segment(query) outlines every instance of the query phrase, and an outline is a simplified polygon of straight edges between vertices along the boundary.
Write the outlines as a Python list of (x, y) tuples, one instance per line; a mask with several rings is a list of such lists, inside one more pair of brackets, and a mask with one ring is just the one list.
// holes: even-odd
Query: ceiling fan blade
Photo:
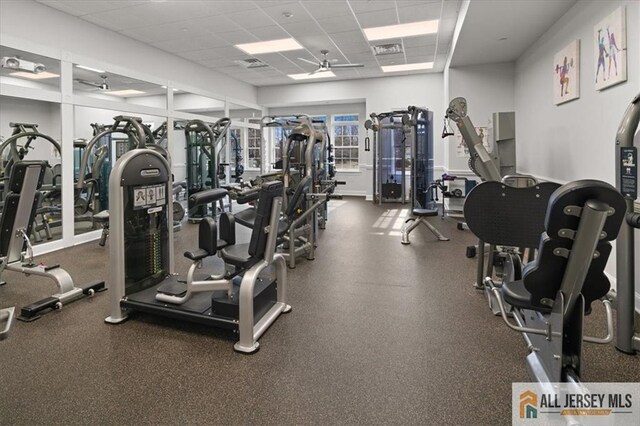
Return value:
[(89, 81), (81, 79), (73, 79), (76, 81), (82, 84), (93, 87), (100, 87), (100, 83), (96, 83), (92, 81)]
[(304, 58), (298, 57), (298, 60), (312, 64), (317, 66), (318, 64), (318, 62), (315, 62)]
[(364, 67), (364, 65), (362, 64), (356, 64), (348, 63), (346, 64), (335, 64), (331, 65), (331, 68), (353, 68)]

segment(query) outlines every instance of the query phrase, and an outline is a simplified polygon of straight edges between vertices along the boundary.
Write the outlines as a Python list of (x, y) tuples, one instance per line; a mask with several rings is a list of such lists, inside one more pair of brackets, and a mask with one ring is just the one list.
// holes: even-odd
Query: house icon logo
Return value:
[(538, 410), (537, 408), (538, 404), (538, 397), (536, 393), (527, 390), (519, 395), (520, 402), (519, 405), (519, 417), (522, 419), (533, 419), (537, 418)]

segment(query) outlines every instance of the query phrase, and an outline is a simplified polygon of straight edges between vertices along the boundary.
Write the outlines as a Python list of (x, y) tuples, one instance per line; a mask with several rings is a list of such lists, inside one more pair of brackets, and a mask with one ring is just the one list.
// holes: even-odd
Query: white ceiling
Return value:
[(456, 46), (452, 59), (451, 66), (460, 66), (491, 63), (510, 62), (515, 60), (570, 8), (575, 4), (577, 0), (471, 0)]
[[(434, 61), (433, 72), (442, 72), (450, 48), (461, 0), (374, 0), (274, 1), (270, 0), (250, 1), (245, 0), (225, 1), (180, 0), (112, 1), (37, 0), (41, 3), (233, 77), (256, 86), (262, 86), (295, 83), (286, 74), (313, 72), (314, 66), (297, 59), (301, 57), (319, 62), (323, 48), (329, 50), (329, 58), (341, 63), (364, 63), (364, 68), (334, 70), (336, 77), (330, 80), (343, 80), (418, 73), (425, 71), (384, 74), (379, 66)], [(440, 18), (439, 34), (368, 42), (362, 33), (363, 28), (413, 22)], [(259, 55), (255, 56), (270, 66), (266, 68), (246, 69), (233, 61), (252, 58), (234, 47), (235, 44), (269, 40), (292, 37), (304, 46), (305, 50)], [(370, 44), (403, 43), (404, 53), (374, 57)], [(288, 18), (284, 16), (285, 11), (294, 14)]]

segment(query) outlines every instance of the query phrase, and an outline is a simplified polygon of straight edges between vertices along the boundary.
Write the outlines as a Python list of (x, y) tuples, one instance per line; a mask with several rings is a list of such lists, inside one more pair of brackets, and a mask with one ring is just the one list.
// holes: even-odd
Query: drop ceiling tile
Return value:
[(164, 25), (143, 27), (122, 31), (122, 34), (147, 43), (157, 42), (190, 38), (206, 37), (209, 33), (203, 29), (191, 26), (185, 26), (184, 20), (176, 23), (169, 23)]
[(251, 10), (243, 10), (238, 12), (225, 14), (225, 17), (234, 22), (243, 28), (248, 29), (263, 27), (273, 25), (274, 21), (265, 12), (260, 9), (253, 9)]
[(302, 36), (307, 36), (311, 34), (321, 33), (321, 29), (316, 23), (311, 20), (306, 21), (302, 21), (282, 24), (282, 27), (290, 34), (295, 38)]
[(177, 52), (184, 52), (223, 47), (228, 46), (228, 42), (217, 37), (211, 34), (201, 37), (180, 39), (151, 43), (153, 46), (172, 53)]
[(403, 44), (405, 48), (411, 48), (415, 47), (424, 46), (435, 45), (438, 39), (437, 34), (429, 34), (431, 35), (412, 37), (408, 37), (403, 39)]
[(221, 33), (217, 34), (220, 38), (225, 40), (229, 42), (229, 43), (233, 45), (238, 44), (255, 42), (260, 41), (257, 37), (245, 30), (239, 30), (241, 31), (236, 31)]
[(304, 8), (316, 19), (343, 16), (351, 14), (351, 11), (346, 1), (328, 1), (305, 1), (301, 2)]
[(219, 15), (214, 16), (209, 16), (193, 19), (191, 21), (193, 25), (206, 30), (212, 33), (217, 34), (225, 32), (237, 31), (242, 29), (239, 25), (223, 16)]
[(268, 26), (263, 27), (250, 29), (249, 32), (258, 38), (258, 39), (263, 41), (276, 39), (289, 38), (290, 34), (288, 33), (279, 26), (275, 25)]
[(410, 7), (421, 6), (427, 4), (439, 4), (443, 2), (444, 1), (451, 1), (449, 0), (421, 0), (417, 1), (413, 0), (396, 0), (396, 3), (399, 9), (400, 8)]
[(124, 9), (128, 7), (142, 4), (146, 1), (88, 1), (66, 0), (51, 1), (49, 0), (43, 0), (38, 2), (60, 10), (66, 13), (78, 16), (118, 9)]
[(368, 12), (358, 14), (357, 18), (362, 28), (366, 28), (382, 26), (393, 25), (398, 24), (397, 14), (396, 14), (395, 8), (392, 10), (387, 10)]
[(332, 39), (337, 43), (353, 44), (358, 43), (363, 44), (367, 44), (361, 31), (359, 30), (353, 30), (351, 31), (343, 32), (330, 35)]
[(356, 14), (365, 13), (383, 10), (396, 10), (395, 2), (391, 1), (381, 1), (359, 0), (348, 0), (353, 10)]
[[(262, 0), (256, 2), (259, 8), (260, 8), (274, 20), (280, 24), (289, 23), (293, 23), (311, 20), (311, 17), (303, 6), (302, 6), (297, 2), (264, 1)], [(286, 11), (292, 14), (292, 16), (288, 18), (283, 15)]]
[(191, 59), (204, 66), (209, 68), (213, 68), (225, 66), (230, 66), (234, 64), (233, 60), (229, 59), (225, 57), (219, 57), (211, 59), (200, 59), (196, 58)]
[(356, 30), (360, 31), (359, 26), (353, 15), (349, 14), (344, 16), (335, 17), (318, 19), (318, 22), (325, 32), (329, 33), (329, 34), (345, 32)]
[(407, 23), (428, 20), (440, 19), (441, 11), (441, 7), (440, 3), (427, 3), (409, 7), (402, 7), (398, 9), (398, 13), (401, 23)]

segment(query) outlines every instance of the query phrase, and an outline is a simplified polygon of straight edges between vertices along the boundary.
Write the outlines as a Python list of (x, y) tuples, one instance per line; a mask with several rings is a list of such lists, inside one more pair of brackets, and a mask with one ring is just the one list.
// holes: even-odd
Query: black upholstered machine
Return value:
[[(495, 295), (501, 316), (510, 328), (522, 333), (530, 351), (527, 357), (527, 365), (532, 380), (542, 383), (560, 382), (579, 383), (582, 366), (582, 342), (607, 343), (613, 339), (612, 313), (610, 303), (605, 297), (611, 285), (604, 271), (611, 249), (610, 242), (617, 237), (625, 212), (624, 199), (614, 187), (601, 181), (582, 180), (566, 184), (551, 193), (546, 210), (542, 232), (538, 235), (537, 256), (522, 269), (522, 274), (504, 282), (498, 288), (490, 277), (485, 278), (485, 283)], [(510, 188), (494, 182), (487, 182), (479, 185), (471, 191), (465, 205), (465, 216), (470, 229), (482, 240), (491, 244), (531, 245), (529, 238), (536, 232), (528, 223), (533, 212), (527, 203), (512, 203), (515, 192), (531, 191), (531, 188)], [(583, 336), (584, 317), (592, 312), (592, 302), (601, 299), (605, 307), (609, 333), (603, 338)], [(506, 304), (511, 305), (514, 323), (509, 320)], [(517, 236), (522, 231), (528, 236), (522, 239)], [(486, 208), (493, 205), (494, 211), (486, 212)]]

